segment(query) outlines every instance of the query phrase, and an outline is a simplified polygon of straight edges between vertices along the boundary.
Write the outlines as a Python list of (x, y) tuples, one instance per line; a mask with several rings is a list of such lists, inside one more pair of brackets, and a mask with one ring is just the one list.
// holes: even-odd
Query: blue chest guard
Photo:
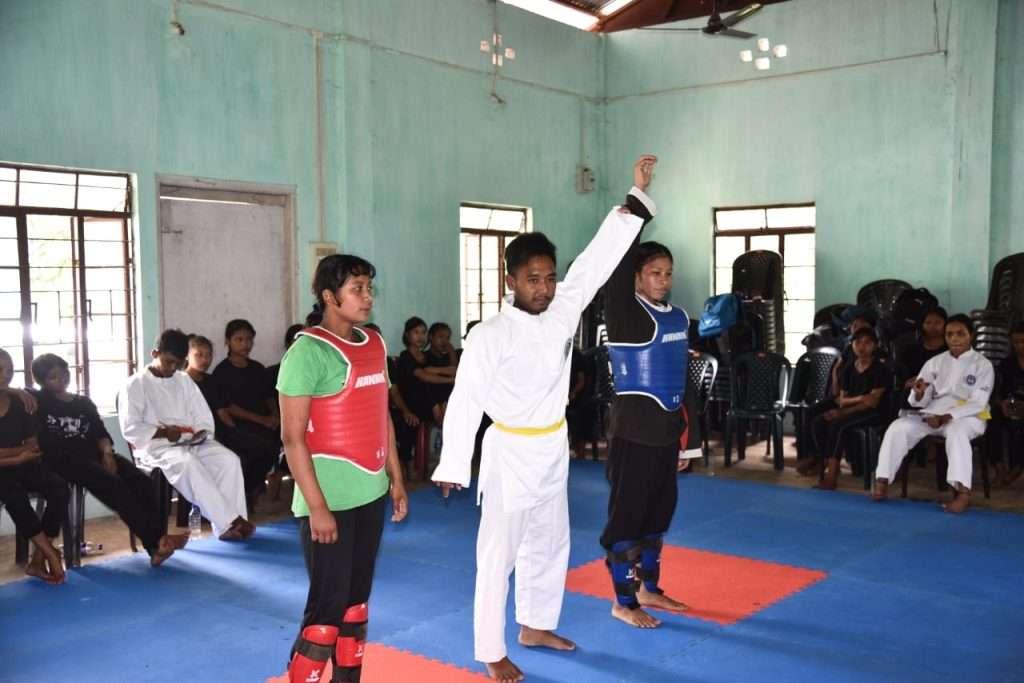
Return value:
[(650, 341), (638, 344), (608, 343), (616, 394), (621, 395), (633, 394), (646, 396), (654, 400), (666, 411), (678, 410), (683, 400), (686, 382), (688, 358), (688, 340), (689, 318), (682, 309), (674, 307), (667, 311), (658, 310), (638, 295), (637, 299), (651, 317), (655, 327), (654, 336)]

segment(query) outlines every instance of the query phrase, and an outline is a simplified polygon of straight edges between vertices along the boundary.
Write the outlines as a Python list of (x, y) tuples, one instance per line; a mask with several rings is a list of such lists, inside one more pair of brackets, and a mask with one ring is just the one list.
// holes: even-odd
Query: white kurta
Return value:
[[(926, 361), (918, 377), (929, 383), (921, 399), (917, 400), (912, 389), (909, 396), (910, 405), (919, 409), (921, 414), (911, 414), (894, 421), (886, 431), (880, 450), (876, 477), (892, 481), (910, 449), (926, 436), (935, 435), (945, 437), (948, 464), (947, 481), (954, 487), (959, 484), (970, 490), (973, 473), (971, 441), (985, 432), (985, 421), (978, 416), (988, 414), (988, 403), (993, 386), (994, 370), (990, 361), (972, 348), (955, 359), (948, 351)], [(922, 416), (950, 414), (954, 420), (939, 428), (931, 428), (924, 420)]]
[[(500, 313), (476, 326), (468, 337), (446, 413), (441, 460), (432, 479), (469, 486), (476, 431), (484, 411), (497, 423), (514, 428), (545, 428), (564, 420), (570, 380), (572, 342), (581, 314), (619, 262), (642, 228), (642, 218), (612, 209), (586, 249), (574, 261), (546, 312), (530, 315), (507, 302)], [(508, 433), (492, 426), (485, 435), (477, 495), (483, 507), (477, 545), (477, 574), (474, 613), (475, 659), (492, 663), (506, 656), (504, 633), (508, 579), (514, 567), (516, 572), (516, 618), (518, 623), (542, 630), (555, 629), (559, 619), (569, 554), (567, 483), (569, 456), (565, 425), (556, 431), (537, 436)], [(631, 191), (654, 215), (654, 203), (635, 187)]]
[[(159, 378), (145, 368), (130, 378), (118, 397), (119, 424), (124, 438), (133, 448), (139, 467), (147, 471), (159, 468), (172, 486), (201, 509), (203, 516), (210, 520), (216, 536), (226, 531), (237, 517), (246, 517), (246, 506), (242, 471), (237, 455), (213, 439), (215, 426), (211, 410), (194, 382), (185, 372), (177, 372), (170, 378)], [(152, 437), (160, 426), (188, 426), (195, 431), (206, 430), (210, 435), (203, 443), (193, 446), (177, 446), (166, 439)]]

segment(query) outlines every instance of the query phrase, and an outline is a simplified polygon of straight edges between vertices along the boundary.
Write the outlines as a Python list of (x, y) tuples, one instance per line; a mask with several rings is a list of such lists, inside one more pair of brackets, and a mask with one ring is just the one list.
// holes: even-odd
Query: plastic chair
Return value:
[[(84, 489), (79, 485), (69, 485), (71, 490), (67, 512), (62, 523), (62, 535), (64, 546), (63, 552), (66, 565), (70, 567), (77, 567), (81, 566), (80, 551), (84, 522)], [(15, 561), (19, 564), (27, 563), (29, 556), (29, 539), (16, 532), (15, 537)], [(35, 511), (37, 516), (41, 517), (44, 511), (46, 503), (45, 499), (36, 494), (30, 493), (30, 498), (35, 498)], [(0, 502), (0, 512), (4, 506)]]
[(987, 310), (975, 310), (971, 312), (972, 321), (975, 327), (974, 348), (996, 365), (1012, 353), (1012, 344), (1010, 338), (1010, 331), (1012, 327), (1014, 314), (1010, 311), (985, 309)]
[(766, 352), (741, 354), (733, 364), (731, 376), (732, 397), (731, 406), (726, 417), (725, 440), (725, 466), (730, 467), (733, 433), (739, 429), (738, 460), (745, 459), (746, 437), (745, 433), (746, 421), (751, 419), (768, 420), (771, 438), (774, 443), (774, 468), (782, 471), (784, 464), (782, 449), (782, 417), (786, 407), (785, 398), (788, 392), (788, 382), (791, 365), (783, 355)]
[(803, 458), (807, 438), (806, 411), (818, 403), (826, 399), (831, 379), (831, 370), (840, 357), (840, 351), (833, 347), (820, 347), (800, 355), (794, 367), (788, 395), (784, 411), (793, 412), (797, 436), (797, 446), (798, 458)]
[(688, 360), (687, 375), (687, 380), (694, 389), (696, 393), (698, 405), (698, 420), (701, 430), (701, 445), (705, 468), (709, 465), (710, 450), (709, 446), (707, 410), (710, 403), (709, 399), (718, 373), (718, 360), (709, 353), (701, 353), (695, 356), (691, 354)]
[(998, 310), (1015, 312), (1018, 317), (1024, 316), (1024, 252), (1005, 257), (999, 261), (993, 269), (992, 280), (986, 306), (986, 310)]
[(895, 279), (883, 279), (871, 282), (863, 286), (858, 292), (857, 301), (858, 305), (872, 308), (878, 313), (880, 318), (891, 318), (895, 306), (896, 300), (902, 292), (908, 289), (912, 289), (912, 285), (904, 281)]
[[(879, 452), (882, 439), (888, 426), (897, 418), (904, 394), (901, 380), (894, 372), (893, 385), (885, 394), (879, 407), (880, 418), (877, 422), (851, 427), (848, 432), (849, 442), (846, 447), (852, 446), (856, 449), (853, 455), (861, 460), (864, 490), (871, 490)], [(910, 462), (909, 453), (904, 465)]]

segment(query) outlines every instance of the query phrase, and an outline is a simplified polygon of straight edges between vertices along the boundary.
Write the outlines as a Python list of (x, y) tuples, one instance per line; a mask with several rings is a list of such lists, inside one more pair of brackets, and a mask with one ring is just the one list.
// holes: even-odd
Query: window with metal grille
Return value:
[(816, 208), (814, 204), (795, 204), (714, 209), (714, 291), (716, 295), (732, 292), (732, 264), (739, 255), (752, 250), (769, 250), (781, 254), (783, 263), (784, 321), (786, 354), (794, 363), (804, 349), (800, 341), (812, 331), (815, 308), (815, 244)]
[(500, 310), (505, 294), (504, 252), (506, 243), (519, 234), (529, 230), (529, 209), (470, 203), (462, 203), (460, 209), (461, 335), (465, 336), (468, 323), (489, 318)]
[(32, 386), (31, 360), (45, 353), (53, 353), (67, 360), (71, 374), (70, 391), (88, 395), (103, 412), (113, 412), (116, 393), (136, 367), (135, 344), (134, 249), (131, 226), (131, 181), (127, 174), (29, 167), (0, 163), (0, 345), (11, 354), (15, 369), (15, 385)]

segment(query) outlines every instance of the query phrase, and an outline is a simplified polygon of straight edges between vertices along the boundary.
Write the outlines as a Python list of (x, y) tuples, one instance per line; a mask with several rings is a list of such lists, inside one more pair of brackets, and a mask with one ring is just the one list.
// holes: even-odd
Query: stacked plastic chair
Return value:
[(781, 256), (775, 252), (764, 250), (753, 250), (740, 255), (733, 263), (732, 291), (742, 299), (744, 317), (755, 330), (755, 345), (752, 351), (767, 351), (781, 354), (785, 353), (783, 282), (783, 265)]
[(986, 310), (1014, 311), (1018, 319), (1024, 318), (1024, 252), (1008, 256), (1000, 260), (993, 269), (992, 281), (986, 306)]
[(861, 288), (857, 295), (857, 305), (871, 308), (877, 312), (880, 319), (891, 318), (895, 307), (896, 301), (902, 292), (908, 289), (912, 289), (912, 285), (904, 281), (895, 279), (883, 279), (868, 283)]
[(970, 313), (975, 329), (974, 348), (996, 365), (1012, 353), (1012, 345), (1010, 339), (1010, 332), (1014, 319), (1014, 312), (1005, 310), (975, 310)]

